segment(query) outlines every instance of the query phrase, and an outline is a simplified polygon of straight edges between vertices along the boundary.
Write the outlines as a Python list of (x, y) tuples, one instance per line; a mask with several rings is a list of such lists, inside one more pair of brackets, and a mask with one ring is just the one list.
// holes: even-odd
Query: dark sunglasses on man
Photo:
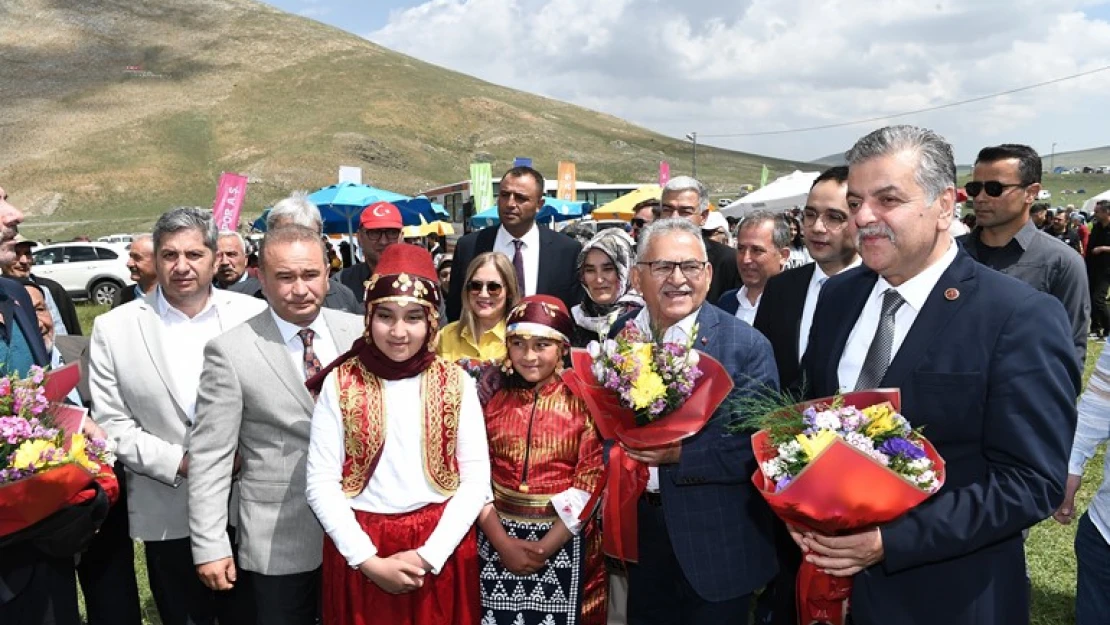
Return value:
[(1021, 183), (1013, 183), (1007, 184), (994, 180), (988, 181), (973, 181), (965, 184), (964, 188), (969, 198), (977, 197), (981, 191), (985, 191), (989, 197), (999, 197), (1009, 188), (1029, 186)]
[(471, 280), (467, 285), (468, 291), (473, 294), (478, 295), (484, 290), (491, 296), (496, 296), (501, 293), (503, 286), (501, 283), (494, 281), (485, 282), (476, 280)]
[(638, 229), (643, 227), (647, 224), (646, 220), (639, 218), (632, 218), (631, 221), (631, 226)]

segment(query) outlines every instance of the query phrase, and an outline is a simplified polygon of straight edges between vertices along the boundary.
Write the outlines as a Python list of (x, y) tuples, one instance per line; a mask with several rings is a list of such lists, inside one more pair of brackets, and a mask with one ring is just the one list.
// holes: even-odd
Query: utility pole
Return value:
[(693, 132), (686, 135), (686, 139), (692, 141), (693, 147), (692, 163), (693, 177), (697, 179), (697, 132)]
[(1052, 173), (1054, 172), (1054, 159), (1055, 151), (1057, 143), (1053, 142), (1051, 151), (1050, 162), (1049, 172)]

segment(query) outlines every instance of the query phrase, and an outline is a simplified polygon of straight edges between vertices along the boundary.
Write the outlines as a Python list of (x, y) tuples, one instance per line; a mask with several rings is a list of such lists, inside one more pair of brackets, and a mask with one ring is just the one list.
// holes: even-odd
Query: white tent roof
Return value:
[(1085, 212), (1089, 215), (1093, 214), (1094, 205), (1099, 201), (1104, 200), (1110, 200), (1110, 190), (1107, 190), (1086, 200), (1082, 206), (1081, 210)]
[(804, 204), (814, 180), (819, 176), (821, 172), (807, 172), (795, 171), (790, 174), (777, 179), (766, 186), (751, 193), (731, 203), (719, 211), (727, 217), (741, 217), (750, 212), (761, 209), (779, 211)]

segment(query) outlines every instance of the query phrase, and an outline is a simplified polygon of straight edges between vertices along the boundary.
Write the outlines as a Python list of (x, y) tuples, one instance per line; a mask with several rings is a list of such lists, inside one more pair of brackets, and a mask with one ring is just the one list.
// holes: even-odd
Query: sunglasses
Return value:
[(647, 224), (646, 220), (639, 218), (633, 218), (631, 221), (631, 225), (636, 228), (642, 228)]
[(502, 292), (503, 286), (501, 283), (493, 281), (485, 282), (473, 280), (467, 283), (467, 287), (469, 292), (476, 295), (481, 293), (484, 289), (490, 296), (497, 296)]
[(976, 181), (965, 183), (964, 188), (969, 198), (973, 198), (979, 195), (981, 191), (985, 191), (989, 197), (999, 197), (1009, 188), (1029, 186), (1021, 183), (1005, 184), (995, 180), (982, 182)]

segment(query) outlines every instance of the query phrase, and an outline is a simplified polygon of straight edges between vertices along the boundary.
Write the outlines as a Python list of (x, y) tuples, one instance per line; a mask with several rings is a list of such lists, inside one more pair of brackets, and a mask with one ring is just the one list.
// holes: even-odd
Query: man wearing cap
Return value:
[(3, 264), (0, 268), (5, 276), (15, 278), (28, 278), (43, 287), (47, 305), (54, 320), (55, 331), (56, 335), (76, 334), (81, 336), (82, 332), (73, 301), (64, 287), (55, 281), (31, 274), (34, 262), (31, 249), (39, 244), (20, 235), (16, 237), (14, 261)]
[(339, 281), (353, 292), (359, 303), (363, 303), (367, 282), (372, 274), (382, 252), (390, 245), (399, 242), (401, 238), (402, 220), (399, 209), (393, 204), (386, 202), (377, 202), (366, 207), (360, 215), (360, 226), (357, 237), (363, 256), (363, 261), (343, 270), (339, 275)]
[(719, 211), (713, 211), (706, 214), (702, 226), (703, 235), (706, 240), (710, 240), (722, 245), (731, 245), (727, 220)]
[(458, 270), (453, 272), (447, 303), (448, 320), (459, 320), (465, 279), (469, 262), (479, 254), (492, 251), (501, 253), (509, 258), (515, 269), (519, 293), (523, 296), (538, 294), (550, 295), (560, 299), (570, 308), (580, 300), (582, 292), (576, 271), (578, 254), (583, 246), (577, 241), (547, 228), (540, 228), (534, 220), (544, 204), (544, 177), (532, 167), (521, 166), (510, 169), (500, 181), (497, 203), (500, 223), (462, 237), (456, 245), (455, 257)]

